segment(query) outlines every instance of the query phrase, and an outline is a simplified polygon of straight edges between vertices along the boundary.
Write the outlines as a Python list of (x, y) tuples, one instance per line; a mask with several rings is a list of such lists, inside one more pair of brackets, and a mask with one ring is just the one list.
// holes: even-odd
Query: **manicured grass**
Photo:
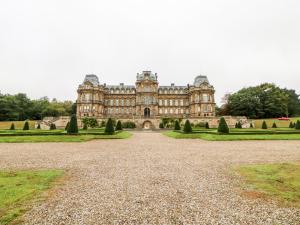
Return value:
[(117, 133), (113, 135), (97, 134), (89, 135), (91, 134), (81, 135), (45, 135), (25, 136), (0, 136), (0, 143), (18, 143), (39, 142), (81, 142), (88, 141), (96, 139), (123, 139), (131, 137), (132, 135), (131, 133), (124, 131)]
[(295, 121), (300, 120), (300, 117), (294, 117), (296, 118), (291, 118), (290, 121), (286, 121), (278, 120), (277, 118), (273, 119), (264, 119), (254, 120), (255, 129), (256, 128), (261, 128), (262, 126), (263, 121), (266, 121), (268, 127), (271, 128), (273, 123), (274, 122), (275, 122), (278, 128), (288, 128), (291, 121), (293, 122), (297, 122)]
[(34, 201), (41, 199), (43, 191), (47, 190), (52, 186), (54, 181), (63, 174), (63, 170), (45, 170), (41, 171), (18, 171), (16, 172), (0, 171), (0, 224), (3, 225), (11, 223), (12, 221), (16, 219), (24, 213)]
[(272, 164), (252, 165), (242, 166), (234, 169), (242, 176), (245, 182), (245, 194), (252, 197), (254, 196), (259, 197), (265, 197), (277, 200), (283, 203), (300, 208), (300, 164), (286, 164)]
[(172, 131), (168, 131), (163, 133), (166, 136), (178, 139), (201, 139), (211, 141), (231, 141), (252, 140), (300, 140), (300, 133), (298, 134), (238, 134), (222, 135), (215, 133), (194, 133), (188, 134), (177, 132)]
[[(23, 128), (25, 121), (0, 121), (0, 127), (1, 131), (3, 129), (10, 129), (11, 124), (14, 123), (15, 125), (15, 129), (23, 129)], [(29, 121), (30, 130), (31, 129), (33, 129), (35, 125), (35, 122), (37, 121)]]
[(22, 130), (0, 130), (0, 135), (3, 134), (41, 134), (58, 133), (62, 133), (66, 131), (62, 130), (58, 130), (60, 129), (52, 130), (45, 130), (34, 129), (30, 130), (24, 130), (26, 131)]

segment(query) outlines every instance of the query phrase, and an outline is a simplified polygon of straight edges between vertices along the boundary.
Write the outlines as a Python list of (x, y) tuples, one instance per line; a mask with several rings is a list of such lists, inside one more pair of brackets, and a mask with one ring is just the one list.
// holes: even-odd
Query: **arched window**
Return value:
[(145, 118), (149, 118), (150, 116), (150, 109), (149, 108), (145, 108), (144, 111), (144, 116)]

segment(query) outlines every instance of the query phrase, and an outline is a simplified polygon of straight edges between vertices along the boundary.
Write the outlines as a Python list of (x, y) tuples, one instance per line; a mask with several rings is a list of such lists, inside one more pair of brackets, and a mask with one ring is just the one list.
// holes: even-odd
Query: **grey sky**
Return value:
[(253, 0), (249, 1), (235, 0), (109, 0), (68, 0), (0, 0), (0, 93), (12, 93), (23, 92), (34, 98), (45, 96), (62, 100), (66, 99), (75, 100), (77, 85), (83, 81), (85, 74), (93, 73), (98, 75), (101, 83), (116, 84), (122, 82), (134, 85), (136, 73), (146, 69), (158, 73), (160, 85), (167, 85), (173, 82), (179, 85), (191, 84), (195, 76), (201, 74), (207, 75), (211, 83), (215, 86), (217, 101), (227, 92), (232, 92), (244, 87), (266, 82), (273, 82), (283, 87), (293, 88), (300, 92), (300, 0)]

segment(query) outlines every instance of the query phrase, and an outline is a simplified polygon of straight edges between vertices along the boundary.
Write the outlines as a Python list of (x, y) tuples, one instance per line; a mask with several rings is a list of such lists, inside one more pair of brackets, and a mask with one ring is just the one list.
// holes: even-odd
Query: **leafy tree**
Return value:
[(15, 130), (15, 124), (13, 122), (10, 127), (10, 130)]
[(207, 129), (211, 128), (209, 127), (209, 123), (207, 121), (205, 125), (206, 129)]
[(106, 124), (105, 120), (102, 120), (101, 123), (100, 127), (105, 127), (106, 125)]
[(50, 128), (50, 130), (56, 130), (56, 125), (53, 123), (51, 123)]
[(98, 126), (98, 123), (96, 118), (91, 118), (85, 117), (82, 119), (82, 124), (83, 122), (84, 126), (94, 128)]
[(109, 118), (106, 124), (105, 131), (105, 133), (110, 135), (114, 134), (115, 131), (114, 128), (113, 120), (110, 118)]
[(60, 102), (56, 100), (51, 101), (46, 97), (41, 98), (36, 100), (32, 100), (27, 97), (26, 94), (18, 93), (20, 94), (12, 95), (7, 94), (5, 95), (0, 94), (0, 121), (35, 120), (42, 120), (43, 117), (50, 116), (66, 116), (71, 115), (73, 102), (69, 101)]
[(87, 124), (85, 122), (83, 125), (83, 130), (87, 130), (88, 128)]
[(288, 98), (288, 103), (287, 101), (288, 107), (288, 116), (295, 116), (300, 115), (300, 101), (299, 97), (300, 97), (296, 92), (295, 90), (289, 89), (283, 89), (283, 91), (287, 94)]
[(90, 118), (90, 122), (89, 123), (91, 128), (99, 127), (98, 126), (98, 122), (96, 118)]
[(135, 123), (130, 121), (125, 121), (127, 122), (122, 123), (122, 128), (127, 128), (132, 129), (136, 128), (136, 127)]
[(252, 118), (274, 118), (288, 115), (288, 103), (289, 95), (282, 89), (273, 84), (266, 83), (255, 87), (244, 88), (237, 92), (229, 96), (228, 101), (228, 106), (230, 114), (234, 116), (246, 116)]
[(164, 129), (164, 125), (162, 121), (159, 125), (160, 130), (161, 129)]
[(266, 121), (263, 121), (262, 125), (262, 129), (268, 129)]
[(275, 122), (273, 122), (272, 128), (277, 128), (277, 126)]
[(88, 117), (84, 117), (83, 119), (82, 117), (83, 128), (84, 126), (88, 127), (89, 123), (89, 118)]
[(300, 120), (297, 120), (297, 122), (295, 126), (295, 128), (296, 130), (300, 130)]
[(120, 120), (118, 120), (116, 127), (116, 131), (118, 131), (122, 130), (122, 124)]
[(191, 124), (189, 120), (186, 120), (183, 131), (185, 132), (183, 133), (192, 133), (192, 128)]
[(29, 122), (27, 120), (24, 124), (23, 130), (29, 130), (30, 129), (29, 126)]
[(220, 120), (218, 128), (218, 132), (221, 133), (228, 134), (229, 132), (229, 128), (224, 117), (221, 117)]
[(181, 130), (181, 129), (178, 119), (177, 121), (176, 119), (175, 124), (174, 130)]
[(70, 122), (67, 132), (70, 136), (71, 135), (78, 134), (78, 129), (77, 118), (75, 114), (71, 116), (71, 118)]

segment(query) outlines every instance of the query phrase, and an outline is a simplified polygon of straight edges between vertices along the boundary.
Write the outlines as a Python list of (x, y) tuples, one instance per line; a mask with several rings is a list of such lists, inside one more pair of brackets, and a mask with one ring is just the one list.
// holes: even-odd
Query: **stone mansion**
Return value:
[(109, 118), (119, 119), (123, 121), (132, 121), (136, 123), (138, 127), (147, 128), (157, 128), (161, 118), (176, 118), (189, 119), (193, 120), (198, 119), (206, 120), (215, 116), (215, 109), (214, 88), (209, 82), (206, 76), (201, 75), (196, 77), (192, 85), (181, 86), (177, 86), (173, 83), (169, 86), (159, 86), (157, 74), (155, 74), (150, 71), (145, 71), (137, 74), (135, 85), (126, 85), (122, 83), (118, 85), (108, 85), (101, 83), (96, 75), (86, 75), (83, 83), (78, 87), (77, 110), (78, 119), (85, 117), (95, 117), (100, 121)]

